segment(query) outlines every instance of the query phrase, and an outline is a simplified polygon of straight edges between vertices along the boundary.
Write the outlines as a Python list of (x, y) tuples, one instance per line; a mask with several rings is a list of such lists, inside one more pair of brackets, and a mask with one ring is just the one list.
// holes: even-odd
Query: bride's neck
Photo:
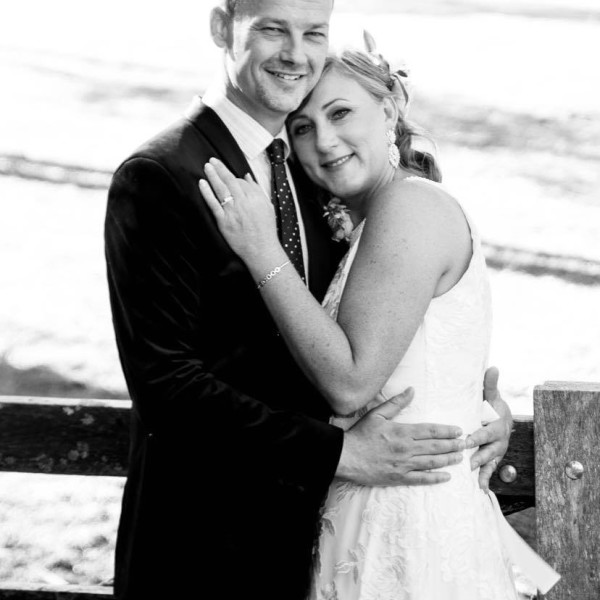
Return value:
[(395, 169), (389, 166), (384, 173), (380, 180), (365, 193), (360, 195), (346, 198), (341, 198), (342, 202), (347, 208), (354, 226), (358, 225), (366, 216), (373, 199), (377, 198), (381, 191), (390, 184), (393, 180), (398, 178), (402, 179), (411, 174), (401, 168)]

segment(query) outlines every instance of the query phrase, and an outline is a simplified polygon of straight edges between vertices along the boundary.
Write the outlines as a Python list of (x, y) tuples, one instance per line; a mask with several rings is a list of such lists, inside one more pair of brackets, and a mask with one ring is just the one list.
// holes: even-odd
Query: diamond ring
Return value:
[(233, 200), (234, 199), (232, 195), (228, 195), (222, 200), (221, 205), (222, 206), (223, 206), (227, 203)]

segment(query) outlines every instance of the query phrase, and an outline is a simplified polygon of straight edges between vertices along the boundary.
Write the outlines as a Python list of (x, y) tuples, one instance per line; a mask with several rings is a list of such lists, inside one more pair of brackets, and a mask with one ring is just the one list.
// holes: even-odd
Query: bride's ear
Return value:
[(390, 97), (385, 97), (383, 100), (383, 106), (386, 124), (386, 128), (395, 128), (398, 122), (400, 115), (400, 111), (398, 107), (397, 103), (394, 98)]

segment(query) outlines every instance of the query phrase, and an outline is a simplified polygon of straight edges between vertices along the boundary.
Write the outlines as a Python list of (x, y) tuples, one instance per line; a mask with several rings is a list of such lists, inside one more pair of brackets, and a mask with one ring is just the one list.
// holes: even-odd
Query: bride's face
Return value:
[(340, 74), (334, 68), (325, 73), (315, 88), (309, 101), (290, 121), (289, 127), (294, 150), (310, 178), (336, 196), (343, 199), (361, 198), (377, 187), (378, 182), (383, 181), (389, 171), (386, 131), (395, 125), (394, 116), (386, 102), (379, 102), (359, 84), (348, 76)]

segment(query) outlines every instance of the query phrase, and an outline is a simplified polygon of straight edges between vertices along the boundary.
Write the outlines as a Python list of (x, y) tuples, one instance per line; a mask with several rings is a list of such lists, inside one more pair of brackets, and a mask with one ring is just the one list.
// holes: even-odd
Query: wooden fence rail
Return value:
[[(507, 514), (536, 504), (537, 538), (538, 551), (562, 576), (561, 581), (544, 597), (548, 600), (600, 600), (600, 384), (550, 382), (534, 390), (534, 416), (516, 416), (509, 450), (492, 479), (491, 484)], [(118, 476), (126, 475), (129, 413), (131, 406), (129, 401), (86, 400), (0, 396), (0, 471), (33, 473)], [(113, 595), (111, 588), (102, 586), (44, 586), (0, 582), (0, 600), (105, 600)]]

